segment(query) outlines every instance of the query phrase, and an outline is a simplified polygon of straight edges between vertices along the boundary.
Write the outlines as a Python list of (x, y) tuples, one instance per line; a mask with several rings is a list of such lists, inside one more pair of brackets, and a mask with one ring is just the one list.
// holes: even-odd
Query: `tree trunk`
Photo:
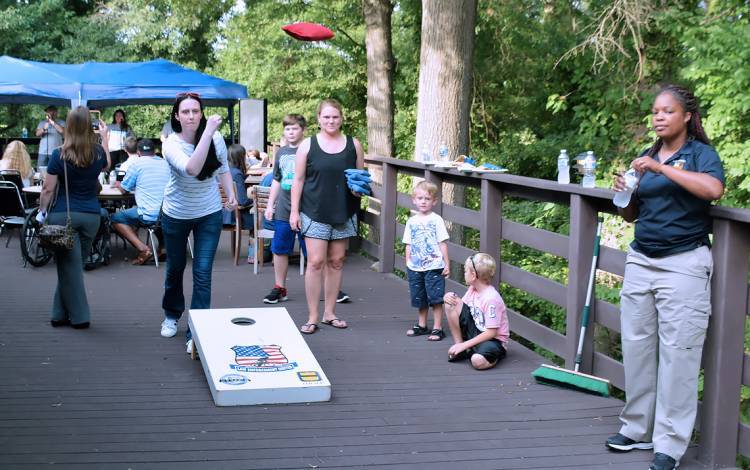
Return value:
[[(422, 24), (415, 160), (420, 161), (420, 155), (424, 146), (436, 159), (441, 143), (448, 147), (450, 159), (455, 159), (458, 155), (468, 153), (473, 64), (474, 35), (476, 11), (476, 0), (422, 0)], [(443, 190), (442, 201), (449, 204), (463, 205), (464, 197), (463, 188), (445, 184)], [(462, 245), (464, 239), (461, 227), (456, 224), (449, 224), (451, 240)]]
[(469, 125), (472, 84), (474, 34), (476, 10), (476, 0), (423, 0), (419, 86), (418, 93), (418, 109), (415, 153), (416, 161), (425, 144), (433, 156), (437, 156), (439, 144), (447, 144), (451, 158), (468, 151), (469, 143)]
[(394, 157), (394, 108), (393, 85), (392, 77), (394, 65), (391, 40), (391, 18), (393, 6), (390, 0), (362, 0), (363, 10), (366, 28), (367, 70), (367, 105), (366, 110), (368, 134), (368, 154), (383, 156)]

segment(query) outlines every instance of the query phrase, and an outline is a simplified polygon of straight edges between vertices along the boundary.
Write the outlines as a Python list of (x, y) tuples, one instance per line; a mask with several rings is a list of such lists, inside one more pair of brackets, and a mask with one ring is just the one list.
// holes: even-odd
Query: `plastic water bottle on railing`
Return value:
[(614, 205), (620, 208), (626, 208), (630, 202), (632, 194), (639, 181), (641, 174), (631, 167), (623, 176), (625, 181), (626, 189), (615, 193), (613, 200)]
[(595, 182), (596, 158), (593, 151), (587, 151), (586, 156), (584, 157), (582, 169), (583, 173), (582, 186), (586, 188), (595, 188)]
[(28, 129), (25, 127), (23, 127), (22, 130), (22, 138), (28, 138)]
[(447, 145), (443, 143), (439, 146), (439, 157), (440, 161), (445, 162), (449, 161), (449, 150)]
[(422, 161), (423, 163), (427, 163), (432, 161), (432, 155), (429, 150), (428, 146), (425, 144), (422, 149), (421, 156)]
[(566, 149), (561, 149), (558, 158), (557, 162), (558, 170), (557, 180), (559, 184), (570, 184), (570, 173), (569, 158)]
[(115, 170), (112, 170), (109, 174), (109, 184), (110, 186), (114, 186), (117, 180), (117, 174)]

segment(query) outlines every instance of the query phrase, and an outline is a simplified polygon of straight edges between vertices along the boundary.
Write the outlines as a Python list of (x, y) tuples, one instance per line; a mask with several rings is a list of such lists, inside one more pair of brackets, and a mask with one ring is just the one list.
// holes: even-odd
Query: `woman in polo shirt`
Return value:
[[(220, 182), (228, 198), (224, 206), (232, 211), (236, 206), (234, 187), (227, 162), (227, 151), (223, 138), (217, 130), (223, 121), (217, 114), (206, 118), (203, 114), (203, 106), (200, 97), (194, 93), (185, 93), (177, 96), (171, 114), (171, 125), (174, 131), (163, 145), (163, 154), (170, 167), (171, 176), (165, 190), (162, 208), (161, 222), (166, 246), (167, 264), (164, 295), (162, 305), (165, 315), (161, 330), (162, 337), (171, 337), (176, 334), (178, 322), (185, 308), (183, 289), (183, 275), (186, 264), (186, 250), (189, 233), (193, 233), (193, 291), (190, 309), (210, 309), (212, 266), (222, 227), (222, 204), (216, 176)], [(187, 351), (192, 352), (192, 337), (189, 328), (187, 334)]]
[(299, 330), (306, 335), (318, 331), (320, 291), (324, 284), (324, 309), (322, 323), (337, 328), (346, 328), (348, 324), (344, 320), (337, 318), (335, 313), (336, 301), (341, 286), (342, 272), (346, 252), (347, 238), (357, 235), (356, 212), (359, 206), (359, 198), (348, 188), (344, 170), (364, 167), (364, 153), (359, 141), (341, 132), (343, 114), (341, 105), (336, 100), (328, 99), (321, 102), (318, 108), (318, 119), (320, 131), (317, 135), (304, 140), (300, 145), (295, 158), (295, 174), (291, 190), (291, 207), (289, 223), (293, 230), (299, 230), (305, 238), (308, 262), (305, 278), (305, 286), (308, 309), (308, 320)]
[[(680, 86), (669, 85), (662, 88), (652, 105), (652, 123), (657, 139), (653, 146), (632, 162), (631, 167), (640, 172), (642, 177), (629, 205), (618, 211), (626, 221), (635, 222), (635, 238), (628, 253), (621, 296), (622, 345), (626, 387), (626, 403), (620, 417), (623, 424), (619, 433), (606, 441), (613, 450), (654, 449), (655, 454), (650, 469), (661, 470), (675, 468), (689, 444), (696, 416), (698, 381), (702, 350), (710, 313), (710, 280), (713, 267), (709, 240), (712, 224), (709, 214), (711, 202), (721, 198), (724, 190), (724, 175), (721, 162), (703, 129), (696, 98), (690, 91)], [(618, 176), (614, 183), (615, 192), (624, 190), (624, 179)]]

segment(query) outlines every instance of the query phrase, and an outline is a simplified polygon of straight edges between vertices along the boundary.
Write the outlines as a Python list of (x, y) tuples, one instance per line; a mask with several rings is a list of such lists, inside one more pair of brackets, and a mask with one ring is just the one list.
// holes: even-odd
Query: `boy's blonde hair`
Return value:
[(491, 255), (484, 253), (477, 253), (466, 259), (465, 268), (474, 271), (478, 279), (487, 282), (491, 281), (496, 271), (496, 263)]
[(426, 192), (434, 199), (436, 199), (438, 190), (437, 186), (433, 183), (428, 181), (423, 180), (416, 185), (413, 190), (412, 196), (416, 195), (416, 190), (422, 190)]

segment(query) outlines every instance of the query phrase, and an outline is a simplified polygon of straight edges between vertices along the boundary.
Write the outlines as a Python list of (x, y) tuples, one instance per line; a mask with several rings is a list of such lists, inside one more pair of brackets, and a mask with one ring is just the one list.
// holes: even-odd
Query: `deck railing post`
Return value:
[(379, 268), (379, 272), (393, 272), (395, 261), (396, 208), (397, 206), (397, 167), (384, 162), (382, 170), (383, 186), (383, 195), (381, 203), (380, 219), (379, 224), (379, 236), (380, 243), (378, 247)]
[(704, 377), (704, 389), (702, 405), (699, 450), (699, 459), (713, 468), (734, 467), (737, 453), (739, 413), (744, 357), (744, 338), (746, 315), (748, 310), (747, 285), (748, 259), (750, 252), (750, 233), (746, 226), (732, 221), (715, 218), (714, 223), (714, 244), (713, 248), (714, 272), (711, 286), (712, 312), (703, 355)]
[[(581, 195), (571, 194), (570, 205), (570, 222), (568, 254), (568, 263), (569, 267), (566, 306), (566, 349), (564, 358), (566, 367), (572, 368), (574, 364), (580, 331), (581, 314), (585, 303), (593, 253), (593, 245), (596, 233), (597, 219), (598, 212), (594, 204)], [(584, 345), (583, 359), (581, 367), (581, 372), (590, 372), (592, 367), (593, 353), (592, 337), (593, 328), (588, 328)], [(589, 325), (594, 325), (594, 294), (592, 292), (591, 313)]]
[(433, 209), (435, 213), (442, 216), (442, 209), (443, 179), (441, 174), (431, 171), (429, 169), (425, 171), (425, 181), (431, 182), (437, 186), (437, 200), (436, 204)]
[(503, 194), (498, 184), (486, 179), (482, 179), (481, 184), (481, 195), (480, 206), (481, 210), (480, 235), (480, 251), (491, 255), (496, 259), (497, 267), (495, 275), (493, 279), (493, 285), (499, 287), (500, 277), (501, 245), (502, 237), (502, 204)]

